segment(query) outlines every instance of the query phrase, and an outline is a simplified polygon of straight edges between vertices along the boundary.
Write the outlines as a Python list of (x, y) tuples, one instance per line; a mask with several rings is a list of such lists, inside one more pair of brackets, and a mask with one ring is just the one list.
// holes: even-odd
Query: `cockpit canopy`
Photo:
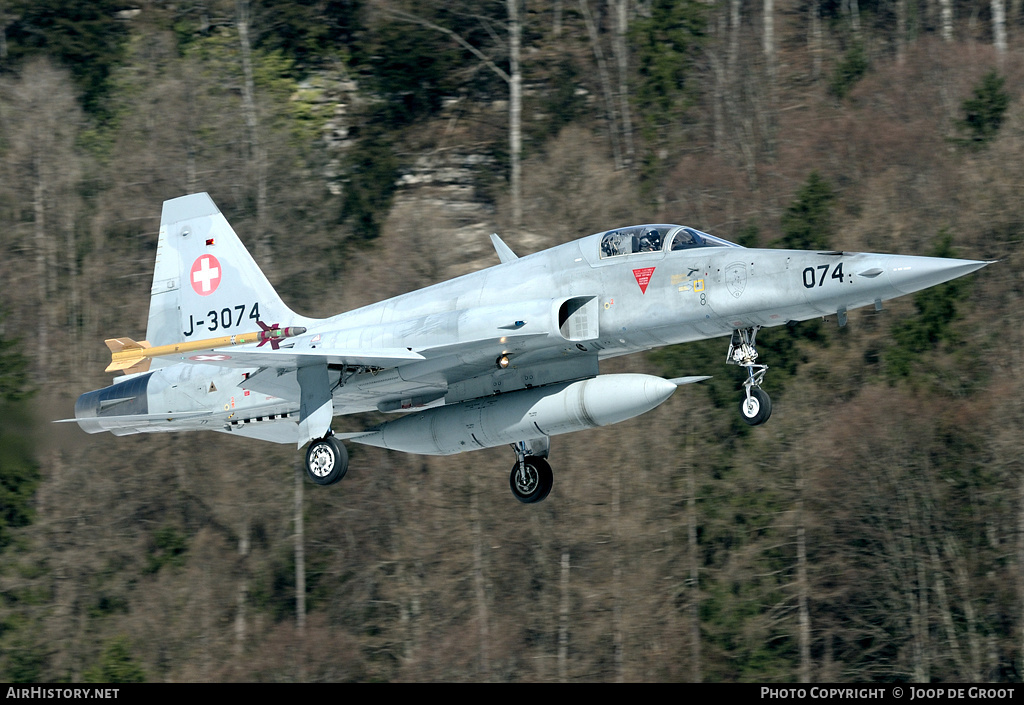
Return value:
[(688, 227), (668, 224), (655, 224), (619, 228), (605, 232), (600, 239), (600, 255), (601, 259), (644, 252), (673, 251), (702, 247), (740, 247), (735, 244)]

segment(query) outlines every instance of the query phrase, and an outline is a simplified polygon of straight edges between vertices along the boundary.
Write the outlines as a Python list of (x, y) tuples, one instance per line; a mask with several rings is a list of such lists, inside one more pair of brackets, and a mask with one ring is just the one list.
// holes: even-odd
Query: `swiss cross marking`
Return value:
[(195, 260), (190, 270), (190, 280), (193, 290), (201, 296), (208, 296), (216, 290), (221, 280), (221, 267), (216, 257), (205, 253)]

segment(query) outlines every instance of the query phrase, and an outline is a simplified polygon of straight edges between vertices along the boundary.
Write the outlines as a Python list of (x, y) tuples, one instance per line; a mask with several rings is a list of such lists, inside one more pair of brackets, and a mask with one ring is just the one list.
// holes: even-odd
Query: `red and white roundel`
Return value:
[(219, 262), (216, 257), (210, 254), (203, 254), (195, 260), (191, 268), (189, 277), (193, 290), (201, 296), (207, 296), (213, 293), (218, 287), (221, 280), (221, 274), (222, 270)]

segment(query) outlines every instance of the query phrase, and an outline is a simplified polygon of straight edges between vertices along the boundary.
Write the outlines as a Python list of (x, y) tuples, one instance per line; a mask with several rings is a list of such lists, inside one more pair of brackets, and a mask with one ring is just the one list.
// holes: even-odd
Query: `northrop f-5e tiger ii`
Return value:
[[(664, 223), (619, 227), (519, 258), (497, 235), (490, 236), (501, 264), (329, 318), (315, 319), (295, 314), (282, 301), (211, 198), (200, 192), (164, 202), (145, 341), (120, 338), (105, 341), (113, 354), (108, 371), (119, 373), (111, 386), (81, 395), (75, 406), (75, 420), (84, 431), (120, 434), (209, 430), (306, 448), (305, 467), (312, 482), (329, 486), (347, 474), (349, 456), (341, 440), (418, 454), (445, 455), (508, 444), (517, 456), (509, 476), (515, 498), (528, 504), (546, 498), (553, 484), (548, 460), (551, 436), (616, 423), (647, 412), (666, 401), (680, 385), (701, 381), (706, 375), (667, 379), (645, 374), (599, 374), (601, 360), (662, 346), (715, 337), (727, 338), (727, 362), (746, 368), (738, 406), (743, 419), (752, 426), (767, 422), (773, 406), (762, 386), (768, 367), (759, 359), (756, 337), (760, 328), (833, 315), (845, 325), (848, 310), (873, 305), (974, 272), (989, 263), (984, 261), (839, 251), (802, 251), (746, 248), (689, 227)], [(401, 415), (366, 431), (334, 434), (333, 417), (369, 411), (394, 412)]]

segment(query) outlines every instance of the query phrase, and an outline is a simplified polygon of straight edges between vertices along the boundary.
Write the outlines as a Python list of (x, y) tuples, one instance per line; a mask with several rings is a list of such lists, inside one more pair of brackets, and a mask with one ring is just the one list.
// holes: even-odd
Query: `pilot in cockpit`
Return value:
[(660, 251), (662, 246), (662, 240), (660, 232), (656, 228), (651, 228), (644, 232), (640, 239), (639, 246), (639, 252), (645, 252)]

